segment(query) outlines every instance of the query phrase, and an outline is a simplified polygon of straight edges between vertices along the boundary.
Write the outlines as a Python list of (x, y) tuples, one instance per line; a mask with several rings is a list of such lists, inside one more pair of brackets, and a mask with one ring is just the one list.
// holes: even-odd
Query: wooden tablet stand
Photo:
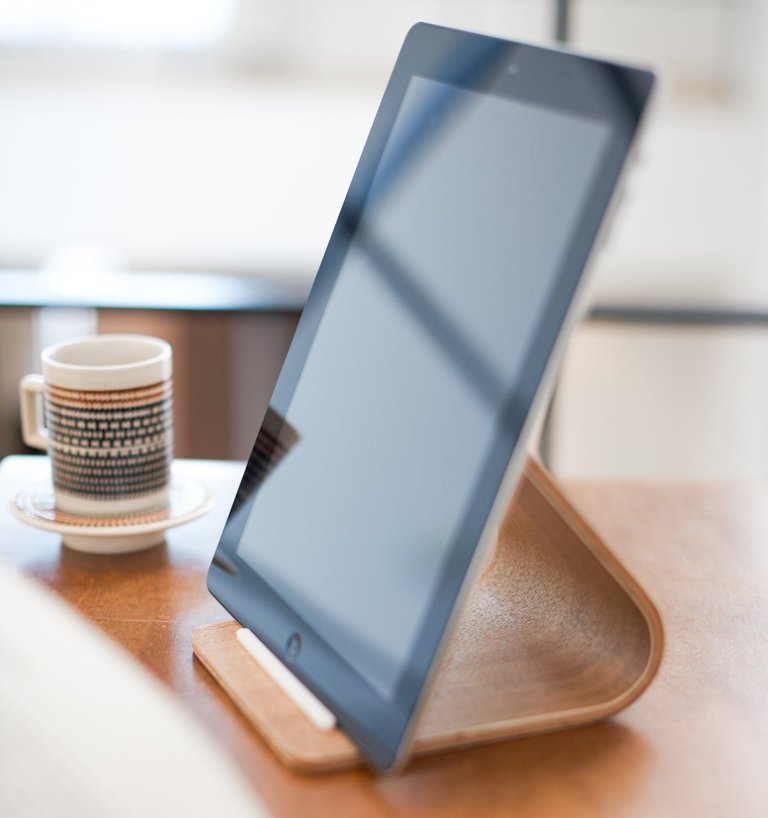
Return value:
[[(578, 725), (605, 718), (628, 705), (648, 686), (660, 663), (663, 639), (660, 617), (652, 603), (603, 542), (565, 498), (552, 477), (537, 462), (529, 459), (501, 529), (495, 554), (471, 594), (418, 723), (412, 753), (418, 754)], [(342, 731), (319, 732), (235, 640), (238, 624), (232, 621), (201, 627), (192, 634), (195, 653), (275, 751), (291, 767), (307, 771), (336, 769), (362, 763), (357, 749)]]

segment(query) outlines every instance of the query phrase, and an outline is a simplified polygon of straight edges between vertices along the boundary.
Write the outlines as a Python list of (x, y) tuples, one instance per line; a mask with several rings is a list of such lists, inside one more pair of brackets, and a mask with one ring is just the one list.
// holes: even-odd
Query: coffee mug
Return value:
[(47, 347), (41, 354), (43, 375), (26, 375), (20, 385), (22, 436), (27, 445), (47, 451), (50, 458), (56, 508), (69, 513), (110, 517), (140, 512), (168, 505), (173, 443), (172, 385), (172, 349), (166, 341), (148, 336), (107, 334), (70, 340)]

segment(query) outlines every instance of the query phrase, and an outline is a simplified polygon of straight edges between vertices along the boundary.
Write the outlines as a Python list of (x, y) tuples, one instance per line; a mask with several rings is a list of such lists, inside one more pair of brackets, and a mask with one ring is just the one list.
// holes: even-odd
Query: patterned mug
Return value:
[(22, 433), (25, 444), (49, 452), (56, 508), (74, 514), (112, 517), (167, 506), (169, 501), (170, 471), (173, 454), (172, 349), (164, 340), (140, 335), (97, 335), (54, 344), (44, 350), (41, 357), (43, 375), (26, 375), (20, 385)]

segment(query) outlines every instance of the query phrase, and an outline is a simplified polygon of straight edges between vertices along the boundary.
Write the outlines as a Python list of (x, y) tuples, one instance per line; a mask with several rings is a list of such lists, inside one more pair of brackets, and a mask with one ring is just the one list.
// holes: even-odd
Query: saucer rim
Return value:
[(216, 499), (215, 494), (209, 485), (199, 480), (185, 476), (173, 475), (171, 481), (171, 492), (175, 484), (190, 484), (203, 489), (203, 496), (198, 505), (185, 513), (155, 521), (132, 524), (93, 526), (81, 525), (74, 523), (60, 523), (31, 516), (17, 504), (17, 497), (31, 493), (32, 489), (46, 489), (53, 495), (53, 487), (50, 480), (40, 479), (31, 481), (16, 491), (10, 501), (11, 510), (15, 517), (27, 525), (64, 536), (70, 535), (95, 539), (109, 539), (114, 537), (141, 536), (166, 530), (192, 521), (202, 516), (213, 508)]

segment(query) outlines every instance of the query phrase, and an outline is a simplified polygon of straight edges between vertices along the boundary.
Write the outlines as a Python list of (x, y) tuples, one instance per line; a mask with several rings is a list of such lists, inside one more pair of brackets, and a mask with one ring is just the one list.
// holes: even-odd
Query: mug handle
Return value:
[(44, 450), (48, 449), (49, 434), (43, 423), (40, 410), (43, 402), (38, 398), (44, 393), (44, 380), (41, 375), (31, 374), (25, 376), (20, 383), (20, 401), (22, 436), (24, 441), (28, 446)]

